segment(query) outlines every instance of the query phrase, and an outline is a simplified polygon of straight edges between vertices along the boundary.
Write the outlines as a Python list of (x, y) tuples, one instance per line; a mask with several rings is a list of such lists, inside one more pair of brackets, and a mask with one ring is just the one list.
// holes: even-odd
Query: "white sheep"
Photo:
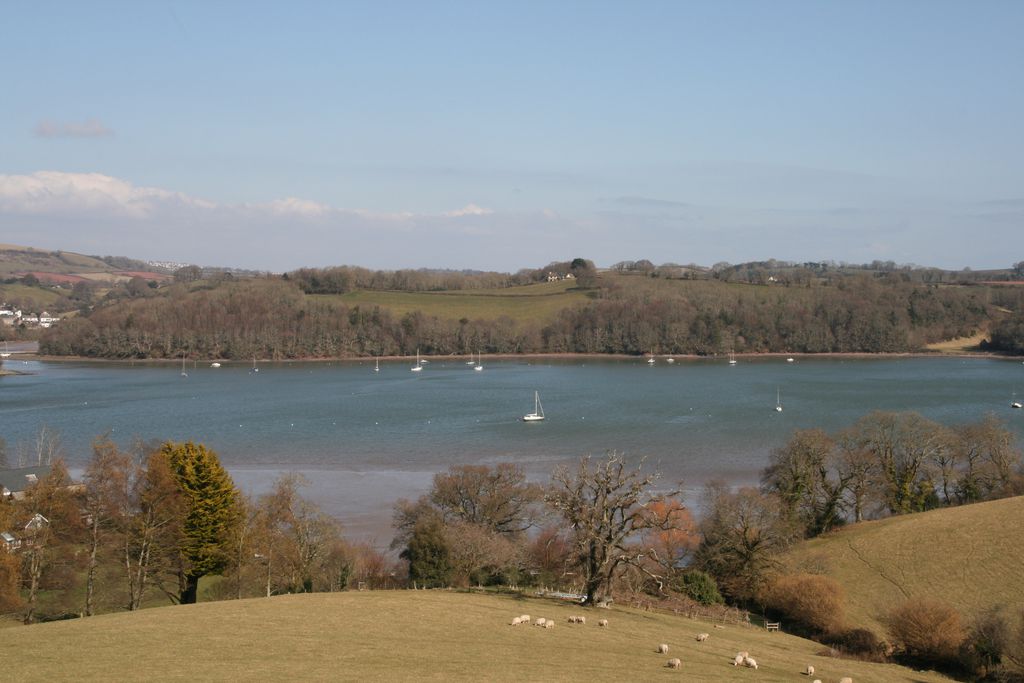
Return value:
[(701, 633), (696, 636), (696, 640), (699, 642), (703, 642), (707, 640), (709, 638), (709, 634), (707, 633)]
[(547, 619), (543, 626), (546, 629), (554, 628), (555, 624), (554, 620), (551, 619)]
[(598, 625), (601, 627), (607, 627), (608, 625), (608, 620), (606, 619), (602, 619), (598, 621)]
[(839, 683), (853, 683), (853, 679), (850, 677), (844, 677), (840, 679)]
[(751, 668), (757, 669), (758, 667), (756, 660), (748, 656), (743, 659), (744, 666)]
[(531, 616), (527, 614), (526, 614), (519, 616), (521, 623), (527, 623), (527, 624), (531, 622)]
[(681, 669), (681, 660), (677, 658), (673, 658), (667, 661), (667, 667), (673, 669)]
[(805, 672), (807, 676), (813, 676), (815, 672), (815, 670), (813, 666), (812, 665), (808, 665)]
[(736, 654), (734, 658), (733, 665), (736, 666), (743, 664), (748, 655), (748, 652), (744, 651)]
[(813, 683), (821, 683), (823, 682), (819, 679), (813, 679), (815, 680), (811, 682)]
[(586, 617), (581, 615), (577, 617), (577, 623), (584, 624), (586, 624)]
[(519, 625), (523, 622), (522, 621), (520, 617), (514, 617), (511, 622), (512, 627), (513, 626), (517, 626)]
[(661, 643), (663, 644), (659, 644), (656, 650), (657, 653), (662, 654), (666, 653), (669, 651), (669, 647), (667, 644)]
[(542, 627), (546, 624), (546, 619), (544, 618), (538, 618), (532, 623), (536, 626), (540, 626)]

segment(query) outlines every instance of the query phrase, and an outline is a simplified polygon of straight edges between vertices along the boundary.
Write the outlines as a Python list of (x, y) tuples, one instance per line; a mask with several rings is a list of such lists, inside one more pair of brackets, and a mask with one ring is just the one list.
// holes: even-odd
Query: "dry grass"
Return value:
[(928, 350), (951, 354), (957, 354), (975, 352), (979, 350), (981, 342), (989, 337), (989, 333), (984, 331), (969, 337), (962, 337), (929, 344), (926, 347)]
[(847, 621), (852, 626), (862, 626), (883, 635), (881, 619), (896, 605), (911, 597), (932, 597), (949, 603), (968, 621), (993, 605), (1006, 604), (1024, 607), (1024, 590), (1021, 586), (1024, 548), (1019, 542), (1020, 531), (1024, 526), (1024, 496), (956, 508), (950, 508), (859, 524), (801, 545), (786, 558), (793, 567), (826, 573), (836, 579), (844, 588), (847, 596)]
[[(5, 630), (0, 645), (5, 677), (15, 680), (406, 680), (627, 681), (660, 679), (686, 681), (794, 681), (808, 663), (824, 681), (851, 675), (856, 682), (948, 681), (934, 673), (919, 673), (900, 667), (816, 656), (823, 646), (791, 636), (736, 626), (714, 630), (710, 624), (667, 615), (621, 609), (588, 611), (588, 625), (569, 625), (565, 618), (582, 610), (572, 605), (502, 596), (426, 591), (398, 591), (304, 595), (171, 607)], [(555, 629), (507, 625), (511, 617), (523, 613), (556, 619)], [(759, 670), (733, 668), (730, 658), (740, 649), (749, 651), (759, 664)], [(679, 657), (683, 663), (681, 671), (664, 668), (668, 657)], [(697, 643), (693, 636), (702, 630), (712, 633), (707, 643)], [(671, 645), (668, 656), (654, 653), (661, 641)], [(595, 626), (599, 617), (609, 618), (609, 628)]]
[(506, 316), (517, 322), (535, 321), (546, 322), (552, 319), (563, 309), (587, 302), (587, 296), (567, 281), (553, 283), (543, 283), (503, 289), (426, 292), (368, 291), (362, 290), (341, 295), (315, 295), (316, 298), (339, 301), (349, 306), (373, 307), (377, 306), (390, 311), (396, 318), (417, 310), (426, 315), (451, 320), (466, 318), (471, 320), (490, 319)]

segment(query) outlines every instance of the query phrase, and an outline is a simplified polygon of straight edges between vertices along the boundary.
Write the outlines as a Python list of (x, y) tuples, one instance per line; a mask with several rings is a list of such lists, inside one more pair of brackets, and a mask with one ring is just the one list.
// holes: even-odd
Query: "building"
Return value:
[(26, 490), (48, 474), (51, 468), (47, 466), (7, 469), (0, 469), (0, 498), (19, 500), (24, 498)]

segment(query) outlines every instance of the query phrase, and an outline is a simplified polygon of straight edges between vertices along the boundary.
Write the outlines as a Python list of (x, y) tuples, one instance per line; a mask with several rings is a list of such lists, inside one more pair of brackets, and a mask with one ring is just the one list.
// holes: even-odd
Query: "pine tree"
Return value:
[(191, 441), (181, 444), (168, 442), (162, 446), (161, 451), (174, 473), (185, 500), (185, 515), (182, 527), (182, 541), (179, 551), (182, 562), (180, 570), (181, 588), (179, 601), (183, 604), (196, 602), (198, 582), (203, 575), (220, 573), (224, 568), (230, 555), (228, 547), (235, 525), (240, 524), (239, 505), (239, 494), (226, 470), (222, 467), (215, 452)]

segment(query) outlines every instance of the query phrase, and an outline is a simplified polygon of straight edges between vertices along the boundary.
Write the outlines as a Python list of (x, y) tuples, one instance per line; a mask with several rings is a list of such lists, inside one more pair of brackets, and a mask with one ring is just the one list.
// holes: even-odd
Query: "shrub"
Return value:
[(896, 646), (906, 655), (914, 659), (941, 665), (948, 665), (956, 660), (960, 647), (966, 636), (959, 614), (950, 606), (940, 601), (924, 598), (915, 598), (907, 601), (896, 607), (888, 616), (888, 627), (889, 633)]
[(762, 594), (762, 601), (765, 607), (800, 627), (816, 634), (829, 634), (842, 630), (844, 620), (844, 596), (841, 586), (833, 579), (827, 576), (808, 574), (782, 575), (774, 580)]
[(703, 571), (693, 570), (683, 574), (679, 582), (679, 590), (698, 603), (705, 605), (721, 604), (724, 602), (714, 578)]
[(886, 644), (872, 631), (861, 628), (854, 628), (849, 630), (839, 631), (831, 635), (827, 642), (841, 651), (845, 654), (880, 661), (885, 658)]

